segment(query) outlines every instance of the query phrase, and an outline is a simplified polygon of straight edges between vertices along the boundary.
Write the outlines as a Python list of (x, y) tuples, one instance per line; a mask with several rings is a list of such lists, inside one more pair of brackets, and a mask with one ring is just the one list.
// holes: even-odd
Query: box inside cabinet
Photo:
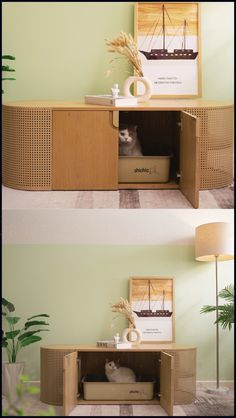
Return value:
[[(160, 157), (160, 164), (166, 163), (163, 169), (166, 172), (160, 176), (160, 182), (174, 181), (178, 183), (180, 144), (180, 111), (119, 111), (119, 126), (128, 124), (137, 125), (137, 133), (142, 149), (144, 164), (147, 163), (147, 173), (148, 171), (149, 163), (148, 158), (153, 157)], [(120, 182), (125, 182), (125, 177), (121, 176)], [(158, 158), (153, 164), (159, 165)], [(143, 182), (139, 180), (140, 176), (137, 177), (137, 182)], [(121, 156), (120, 163), (124, 164)], [(129, 182), (129, 177), (127, 177), (127, 182)], [(129, 160), (133, 160), (131, 156)], [(126, 162), (127, 166), (130, 162)], [(166, 159), (163, 161), (163, 156)], [(166, 170), (170, 171), (167, 174)], [(143, 180), (146, 182), (149, 180)]]
[(98, 400), (105, 401), (112, 401), (153, 400), (154, 396), (154, 390), (155, 380), (145, 377), (134, 382), (111, 382), (104, 379), (104, 376), (100, 376), (96, 375), (94, 376), (88, 375), (82, 378), (83, 386), (83, 398), (86, 400), (90, 400), (94, 401)]
[[(99, 352), (101, 353), (85, 352), (79, 353), (79, 382), (78, 386), (80, 398), (84, 398), (84, 381), (86, 381), (88, 376), (98, 376), (97, 383), (100, 381), (109, 383), (107, 380), (105, 373), (105, 365), (106, 359), (113, 361), (120, 361), (120, 366), (131, 368), (135, 373), (137, 380), (137, 386), (143, 381), (146, 385), (147, 392), (153, 391), (153, 398), (157, 399), (160, 389), (160, 353), (149, 353), (148, 355), (144, 352), (119, 352)], [(154, 386), (151, 389), (150, 385)], [(112, 387), (111, 391), (115, 389)]]

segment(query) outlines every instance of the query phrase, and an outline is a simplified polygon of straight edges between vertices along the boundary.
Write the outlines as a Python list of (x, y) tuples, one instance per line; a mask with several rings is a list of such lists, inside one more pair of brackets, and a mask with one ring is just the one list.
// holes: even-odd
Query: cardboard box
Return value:
[(170, 164), (170, 160), (171, 156), (142, 156), (140, 157), (119, 157), (119, 163), (118, 165), (119, 169), (118, 174), (119, 182), (124, 183), (149, 183), (159, 182), (164, 183), (169, 181)]

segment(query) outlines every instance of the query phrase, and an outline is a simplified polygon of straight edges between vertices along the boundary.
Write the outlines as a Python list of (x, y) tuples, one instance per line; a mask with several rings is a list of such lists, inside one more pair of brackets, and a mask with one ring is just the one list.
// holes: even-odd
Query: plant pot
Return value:
[(3, 382), (3, 395), (10, 398), (13, 401), (17, 399), (16, 390), (16, 385), (20, 382), (19, 380), (19, 376), (23, 374), (24, 368), (25, 363), (21, 362), (17, 363), (9, 363), (5, 362), (2, 366), (3, 366), (2, 374)]
[[(122, 341), (125, 342), (132, 342), (133, 345), (137, 345), (141, 343), (142, 338), (142, 334), (140, 330), (136, 328), (125, 328), (123, 332), (122, 333)], [(135, 339), (133, 339), (133, 334), (135, 334)], [(130, 339), (128, 339), (128, 336), (130, 336)]]
[(130, 86), (135, 82), (140, 82), (144, 85), (145, 89), (145, 92), (140, 96), (136, 96), (138, 102), (147, 102), (151, 96), (152, 88), (152, 84), (149, 78), (145, 77), (135, 76), (131, 76), (127, 78), (124, 83), (123, 88), (124, 95), (130, 97), (136, 97), (132, 95), (130, 91)]

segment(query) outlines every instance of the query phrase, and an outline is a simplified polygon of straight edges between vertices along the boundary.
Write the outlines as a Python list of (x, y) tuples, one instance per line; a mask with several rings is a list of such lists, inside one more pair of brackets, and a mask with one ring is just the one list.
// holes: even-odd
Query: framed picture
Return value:
[[(192, 98), (201, 96), (201, 62), (200, 39), (200, 7), (199, 3), (179, 3), (171, 2), (163, 3), (157, 2), (153, 3), (141, 2), (135, 3), (135, 39), (137, 43), (140, 54), (144, 76), (148, 77), (152, 83), (153, 93), (152, 97), (178, 98)], [(137, 83), (135, 94), (143, 94), (143, 84)]]
[(149, 277), (130, 277), (130, 301), (133, 312), (135, 316), (135, 322), (136, 326), (142, 333), (142, 342), (174, 342), (174, 282), (173, 278)]

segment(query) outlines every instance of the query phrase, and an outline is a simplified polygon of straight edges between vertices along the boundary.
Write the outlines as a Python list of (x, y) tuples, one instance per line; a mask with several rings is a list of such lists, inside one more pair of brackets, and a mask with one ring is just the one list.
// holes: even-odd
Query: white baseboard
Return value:
[[(197, 380), (197, 389), (203, 387), (214, 387), (216, 385), (216, 381), (209, 381)], [(232, 380), (220, 380), (220, 386), (227, 387), (230, 389), (234, 389), (234, 381)]]

